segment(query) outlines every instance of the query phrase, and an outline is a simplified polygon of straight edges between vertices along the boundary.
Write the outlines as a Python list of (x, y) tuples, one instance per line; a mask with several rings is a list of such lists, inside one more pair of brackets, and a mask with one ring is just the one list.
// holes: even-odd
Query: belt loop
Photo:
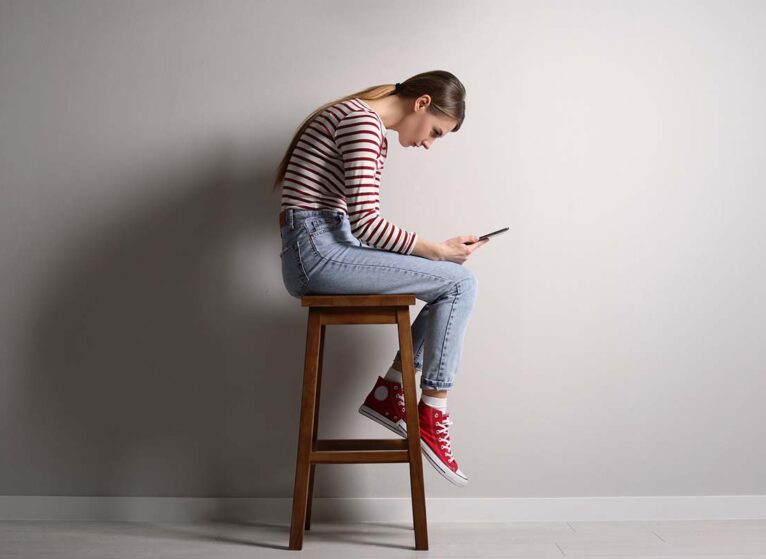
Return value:
[(291, 232), (294, 228), (294, 217), (293, 213), (294, 209), (289, 207), (286, 211), (286, 215), (287, 223)]

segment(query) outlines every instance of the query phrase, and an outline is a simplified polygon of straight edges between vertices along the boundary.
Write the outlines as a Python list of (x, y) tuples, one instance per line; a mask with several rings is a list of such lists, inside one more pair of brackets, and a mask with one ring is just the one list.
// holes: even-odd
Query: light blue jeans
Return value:
[[(367, 246), (352, 235), (348, 217), (344, 212), (326, 209), (312, 210), (288, 208), (286, 212), (287, 224), (280, 229), (282, 244), (281, 257), (283, 281), (288, 293), (295, 298), (315, 294), (384, 294), (411, 293), (426, 303), (412, 324), (412, 336), (415, 369), (422, 371), (420, 387), (442, 390), (452, 389), (460, 360), (465, 331), (476, 299), (478, 282), (474, 273), (462, 265), (449, 261), (437, 261), (413, 255), (406, 255)], [(401, 363), (401, 352), (397, 351), (394, 363)]]

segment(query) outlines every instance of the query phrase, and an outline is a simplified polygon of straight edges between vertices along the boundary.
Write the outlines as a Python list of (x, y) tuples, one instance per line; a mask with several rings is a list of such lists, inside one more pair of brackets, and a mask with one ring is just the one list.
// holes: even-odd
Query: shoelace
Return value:
[[(444, 450), (450, 464), (455, 461), (452, 455), (451, 444), (449, 436), (448, 427), (453, 423), (448, 416), (443, 416), (444, 420), (441, 422), (436, 422), (437, 427), (439, 427), (436, 432), (438, 434), (443, 434), (446, 436), (438, 437), (439, 442), (445, 444), (440, 444), (440, 447)], [(403, 392), (395, 392), (395, 396), (403, 414), (406, 412)]]
[(453, 422), (446, 416), (444, 416), (444, 421), (440, 422), (436, 422), (437, 427), (439, 427), (436, 432), (439, 434), (444, 434), (444, 437), (439, 437), (438, 439), (440, 443), (444, 442), (445, 444), (439, 446), (445, 450), (445, 454), (448, 458), (448, 462), (452, 463), (454, 460), (451, 449), (451, 442), (449, 438), (448, 427)]

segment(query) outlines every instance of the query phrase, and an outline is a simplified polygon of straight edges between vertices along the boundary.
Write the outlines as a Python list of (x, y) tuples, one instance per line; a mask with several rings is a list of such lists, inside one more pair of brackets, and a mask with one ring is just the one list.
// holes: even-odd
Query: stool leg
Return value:
[(317, 382), (321, 335), (321, 311), (309, 306), (305, 357), (298, 446), (296, 465), (289, 547), (292, 551), (302, 549), (307, 503), (309, 472)]
[(416, 550), (428, 550), (428, 543), (427, 524), (420, 438), (419, 417), (417, 405), (417, 395), (415, 383), (415, 373), (413, 349), (408, 307), (397, 308), (397, 323), (401, 360), (403, 372), (402, 376), (406, 415), (411, 491)]
[[(319, 413), (319, 409), (321, 398), (321, 387), (325, 329), (326, 325), (322, 324), (321, 327), (318, 366), (317, 382), (312, 440), (312, 450), (315, 448), (318, 437)], [(316, 464), (312, 463), (310, 467), (309, 482), (307, 500), (307, 508), (305, 524), (305, 530), (310, 530), (314, 485), (315, 472)]]

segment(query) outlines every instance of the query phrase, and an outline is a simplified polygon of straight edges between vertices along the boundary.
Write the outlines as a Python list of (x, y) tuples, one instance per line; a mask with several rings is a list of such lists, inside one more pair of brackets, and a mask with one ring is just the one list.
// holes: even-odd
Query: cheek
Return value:
[(427, 139), (430, 135), (431, 125), (429, 122), (424, 122), (419, 126), (418, 133), (419, 139), (423, 140)]
[(410, 121), (405, 128), (405, 137), (411, 141), (416, 140), (419, 133), (419, 124), (415, 121)]
[(404, 125), (402, 130), (404, 139), (408, 141), (421, 141), (427, 138), (430, 133), (430, 124), (426, 121), (412, 119)]

